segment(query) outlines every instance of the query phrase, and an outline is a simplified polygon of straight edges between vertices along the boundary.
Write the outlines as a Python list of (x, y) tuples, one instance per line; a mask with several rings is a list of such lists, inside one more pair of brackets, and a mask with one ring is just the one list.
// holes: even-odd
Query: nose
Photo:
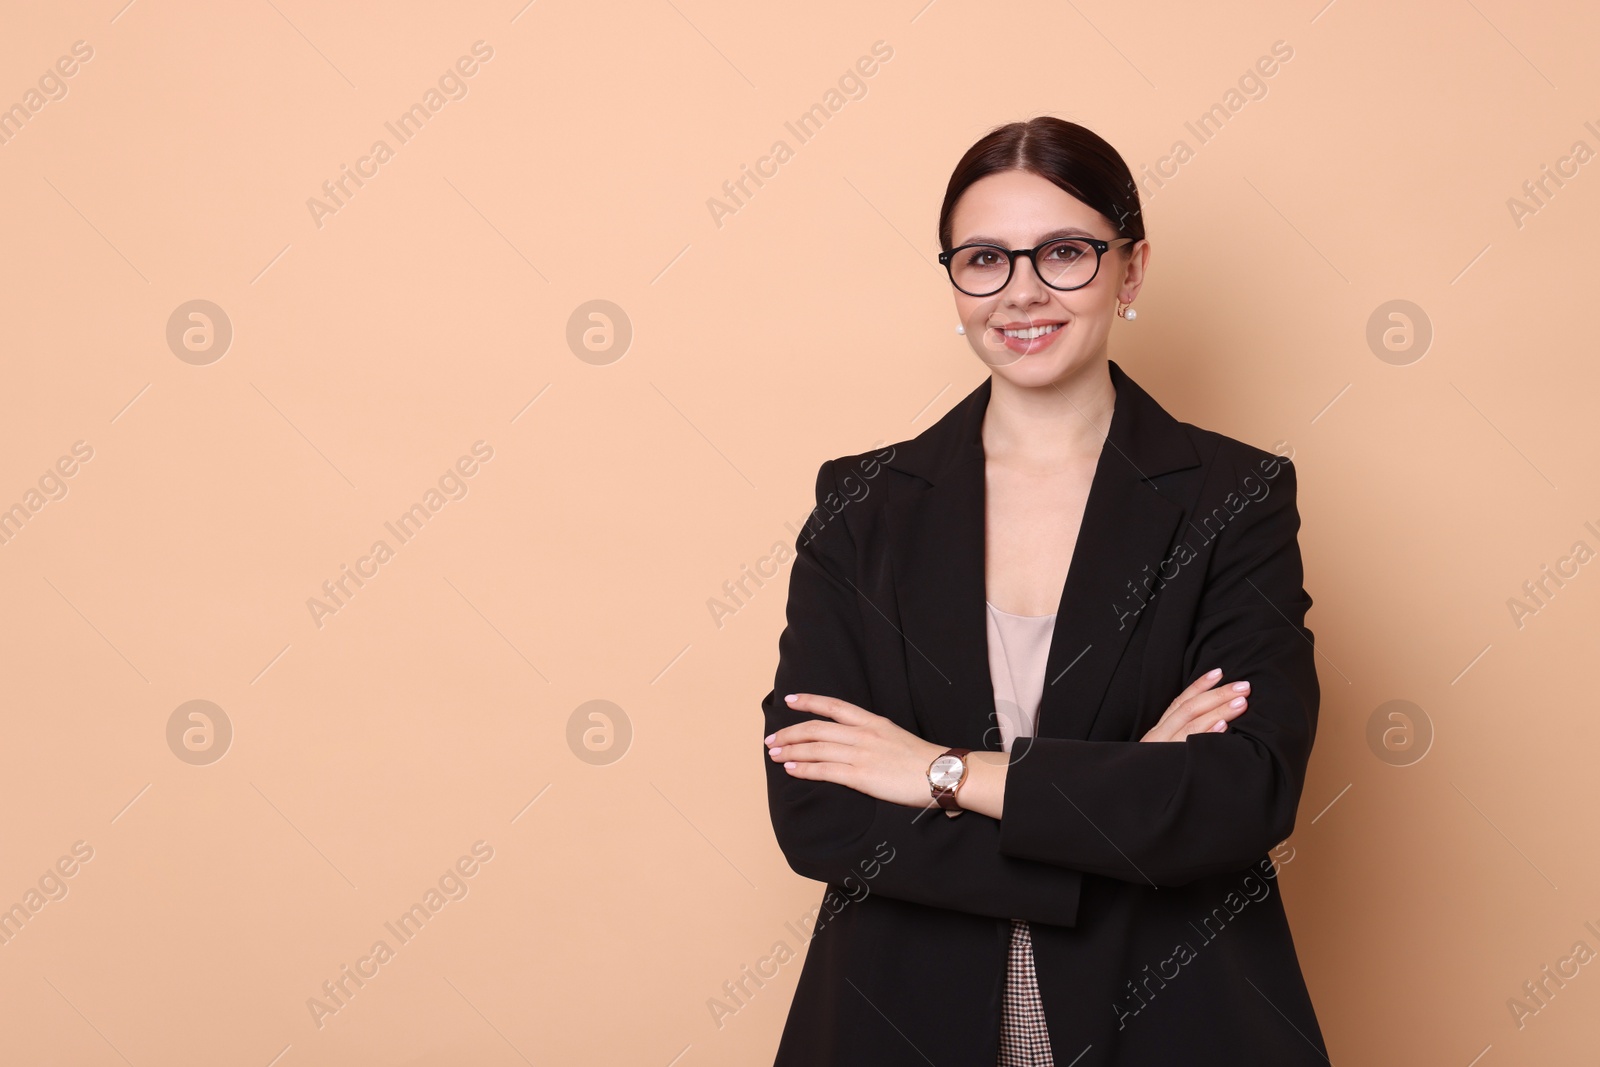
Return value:
[(1001, 293), (1015, 302), (1024, 303), (1034, 303), (1045, 287), (1037, 272), (1031, 256), (1018, 256), (1015, 261), (1011, 277)]

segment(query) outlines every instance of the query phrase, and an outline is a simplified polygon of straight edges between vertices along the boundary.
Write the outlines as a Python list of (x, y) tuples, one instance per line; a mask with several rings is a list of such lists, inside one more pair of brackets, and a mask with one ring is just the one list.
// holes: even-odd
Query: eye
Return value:
[(1063, 241), (1048, 247), (1045, 251), (1045, 257), (1059, 264), (1071, 264), (1082, 258), (1090, 252), (1088, 246), (1072, 241)]

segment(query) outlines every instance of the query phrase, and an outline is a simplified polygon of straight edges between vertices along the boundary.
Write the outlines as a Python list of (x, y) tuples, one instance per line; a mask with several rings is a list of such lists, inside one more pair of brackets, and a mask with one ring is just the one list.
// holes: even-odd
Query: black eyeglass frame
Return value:
[[(1090, 285), (1097, 276), (1104, 255), (1112, 246), (1127, 242), (1135, 242), (1135, 238), (1125, 237), (1108, 240), (1078, 235), (1064, 235), (1051, 238), (1030, 249), (1006, 249), (1001, 246), (985, 242), (969, 243), (939, 254), (938, 260), (946, 269), (952, 285), (966, 295), (977, 297), (993, 296), (1004, 290), (1014, 274), (1017, 257), (1028, 257), (1036, 274), (1044, 284), (1058, 291), (1071, 291)], [(1088, 279), (1078, 285), (1058, 287), (1046, 279), (1044, 273), (1038, 270), (1036, 255), (1047, 247), (1064, 241), (1078, 241), (1090, 245), (1096, 252), (1095, 270)], [(951, 263), (956, 253), (971, 248), (987, 248), (1005, 254), (1008, 260), (1008, 273), (1000, 286), (986, 293), (972, 293), (955, 282)]]

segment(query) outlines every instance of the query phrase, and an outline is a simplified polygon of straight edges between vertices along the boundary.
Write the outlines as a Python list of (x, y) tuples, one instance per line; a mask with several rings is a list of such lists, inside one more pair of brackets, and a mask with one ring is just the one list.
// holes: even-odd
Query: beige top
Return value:
[(988, 651), (995, 706), (1001, 732), (1003, 750), (1009, 752), (1015, 737), (1034, 735), (1038, 708), (1041, 701), (1048, 653), (1052, 638), (1056, 613), (1040, 616), (1022, 616), (1002, 611), (986, 600), (988, 620)]
[[(1056, 615), (1024, 616), (1005, 613), (986, 600), (989, 662), (1003, 749), (1009, 753), (1016, 737), (1034, 735)], [(1013, 917), (1002, 1014), (1002, 1038), (996, 1067), (1053, 1062), (1048, 1055), (1048, 1028), (1038, 989), (1031, 932), (1027, 921)]]

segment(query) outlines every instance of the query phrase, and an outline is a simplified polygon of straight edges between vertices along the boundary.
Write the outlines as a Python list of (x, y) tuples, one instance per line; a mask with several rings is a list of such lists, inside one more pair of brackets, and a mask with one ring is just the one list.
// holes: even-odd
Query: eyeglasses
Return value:
[(1097, 276), (1102, 256), (1110, 247), (1135, 240), (1128, 236), (1109, 241), (1086, 237), (1052, 238), (1031, 249), (1006, 249), (997, 245), (982, 243), (963, 245), (939, 255), (939, 262), (946, 267), (953, 285), (962, 292), (975, 297), (989, 296), (999, 292), (1009, 283), (1018, 257), (1026, 257), (1032, 262), (1035, 272), (1045, 284), (1057, 290), (1068, 291), (1086, 286)]

